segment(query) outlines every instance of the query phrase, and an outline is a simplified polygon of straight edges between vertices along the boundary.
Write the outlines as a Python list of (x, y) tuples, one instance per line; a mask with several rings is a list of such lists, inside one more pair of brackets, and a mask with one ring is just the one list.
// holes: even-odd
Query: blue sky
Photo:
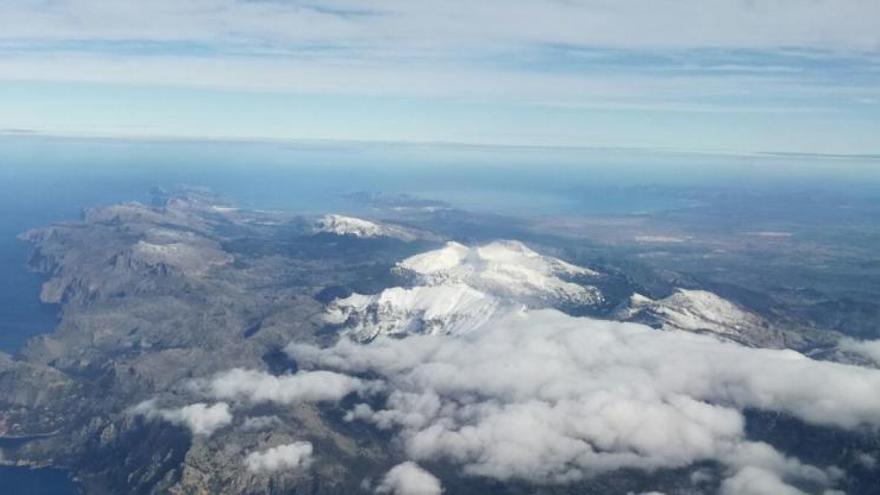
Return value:
[(139, 137), (238, 139), (317, 139), (597, 147), (634, 147), (743, 152), (760, 151), (849, 154), (880, 154), (880, 3), (875, 0), (599, 0), (371, 1), (198, 0), (186, 1), (20, 0), (0, 3), (0, 132)]

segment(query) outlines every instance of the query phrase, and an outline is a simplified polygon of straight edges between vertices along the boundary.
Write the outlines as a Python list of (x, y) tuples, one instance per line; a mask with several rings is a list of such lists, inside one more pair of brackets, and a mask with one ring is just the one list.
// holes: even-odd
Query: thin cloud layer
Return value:
[(269, 402), (288, 404), (298, 402), (313, 402), (336, 401), (354, 392), (362, 393), (374, 390), (377, 384), (343, 374), (326, 371), (305, 372), (292, 375), (275, 376), (265, 372), (235, 368), (218, 374), (209, 380), (195, 383), (195, 387), (207, 396), (217, 399), (237, 400), (254, 403)]
[(875, 365), (880, 366), (880, 340), (870, 340), (864, 341), (848, 338), (844, 338), (838, 343), (838, 347), (842, 350), (856, 354), (874, 363)]
[[(759, 81), (764, 91), (791, 96), (793, 90), (807, 91), (815, 82), (803, 76), (824, 59), (843, 61), (843, 66), (877, 68), (880, 37), (874, 20), (880, 17), (880, 4), (871, 0), (778, 0), (760, 5), (741, 0), (643, 2), (639, 0), (580, 2), (541, 0), (470, 2), (411, 2), (392, 0), (369, 4), (328, 0), (310, 3), (201, 0), (197, 2), (68, 0), (56, 2), (7, 2), (0, 5), (2, 62), (0, 80), (35, 80), (154, 84), (235, 89), (413, 97), (518, 100), (534, 105), (569, 108), (673, 109), (677, 111), (718, 111), (718, 96), (742, 97), (742, 85)], [(723, 110), (765, 108), (767, 102), (721, 106)], [(811, 106), (787, 99), (781, 110), (807, 109)], [(870, 84), (855, 88), (850, 81), (847, 89), (875, 95)], [(750, 49), (775, 55), (761, 57)]]
[(281, 424), (282, 424), (282, 420), (276, 415), (268, 415), (266, 416), (256, 416), (246, 417), (241, 426), (242, 431), (257, 431), (268, 430)]
[[(777, 0), (762, 2), (743, 0), (599, 0), (587, 2), (536, 0), (466, 2), (459, 0), (439, 2), (318, 0), (310, 3), (242, 0), (152, 1), (63, 0), (50, 2), (0, 2), (0, 91), (17, 104), (7, 108), (4, 127), (42, 133), (142, 137), (196, 137), (218, 139), (320, 139), (557, 146), (624, 146), (751, 151), (766, 150), (876, 154), (875, 124), (863, 114), (876, 114), (880, 57), (880, 3), (870, 0)], [(38, 91), (46, 102), (50, 91), (86, 91), (76, 108), (26, 105), (18, 92)], [(294, 117), (316, 103), (322, 118), (303, 123)], [(94, 109), (106, 106), (128, 109), (107, 115)], [(150, 88), (158, 94), (145, 96), (132, 86)], [(235, 124), (209, 116), (236, 115)], [(705, 116), (724, 114), (721, 126)], [(751, 114), (766, 115), (773, 122), (751, 119)], [(655, 114), (647, 127), (642, 113)], [(407, 116), (416, 113), (425, 117), (412, 122)], [(52, 83), (36, 89), (33, 82)]]
[(556, 2), (551, 0), (418, 2), (387, 0), (366, 4), (349, 0), (322, 0), (308, 3), (207, 0), (192, 2), (123, 0), (111, 3), (95, 0), (67, 0), (58, 2), (7, 2), (0, 6), (0, 16), (6, 20), (1, 38), (12, 40), (152, 40), (168, 42), (223, 40), (231, 45), (230, 50), (256, 44), (270, 50), (291, 46), (317, 46), (399, 53), (402, 48), (422, 52), (441, 46), (476, 44), (492, 47), (528, 44), (561, 44), (618, 47), (787, 47), (817, 47), (825, 49), (876, 50), (880, 42), (875, 20), (880, 17), (880, 6), (872, 0), (780, 0), (757, 3), (744, 0), (676, 1), (603, 0), (587, 2)]
[(781, 454), (768, 445), (745, 439), (743, 409), (751, 408), (785, 413), (809, 423), (845, 428), (880, 425), (880, 371), (813, 360), (791, 351), (752, 349), (693, 334), (656, 331), (645, 326), (570, 317), (555, 311), (514, 312), (475, 332), (461, 337), (417, 336), (399, 340), (379, 339), (365, 346), (346, 341), (325, 349), (292, 343), (287, 350), (302, 365), (355, 373), (370, 372), (384, 376), (390, 392), (382, 409), (358, 404), (347, 417), (397, 431), (407, 454), (414, 460), (444, 460), (460, 465), (465, 473), (503, 480), (520, 479), (541, 483), (562, 483), (625, 467), (648, 469), (686, 466), (701, 460), (716, 460), (729, 468), (728, 486), (770, 486), (770, 477), (746, 469), (758, 467), (771, 473), (782, 486), (794, 479), (832, 486), (836, 470), (806, 465)]

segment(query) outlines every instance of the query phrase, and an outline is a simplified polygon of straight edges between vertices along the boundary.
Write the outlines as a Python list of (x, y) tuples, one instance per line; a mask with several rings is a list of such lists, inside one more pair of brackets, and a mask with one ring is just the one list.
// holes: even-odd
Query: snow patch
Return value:
[(499, 299), (459, 283), (446, 285), (405, 288), (398, 287), (387, 289), (376, 295), (353, 294), (349, 297), (331, 302), (325, 314), (325, 319), (328, 323), (344, 325), (349, 335), (358, 341), (369, 341), (380, 335), (432, 334), (464, 334), (488, 321), (501, 309), (510, 306)]
[(616, 312), (615, 319), (645, 323), (666, 330), (679, 330), (691, 332), (710, 333), (732, 340), (749, 345), (765, 347), (782, 347), (781, 343), (782, 335), (763, 318), (709, 291), (699, 290), (678, 289), (675, 293), (663, 299), (653, 300), (640, 294), (633, 294), (627, 305)]
[(409, 242), (421, 237), (418, 231), (395, 225), (375, 222), (359, 218), (335, 214), (328, 214), (317, 220), (313, 226), (313, 233), (327, 233), (342, 236), (349, 236), (359, 238), (379, 238), (383, 237), (394, 238)]

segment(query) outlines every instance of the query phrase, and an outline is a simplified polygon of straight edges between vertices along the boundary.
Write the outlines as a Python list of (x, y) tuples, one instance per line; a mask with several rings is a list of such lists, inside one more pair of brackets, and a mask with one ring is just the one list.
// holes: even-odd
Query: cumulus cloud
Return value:
[(723, 482), (721, 488), (722, 495), (806, 495), (804, 492), (783, 482), (777, 474), (771, 471), (757, 467), (747, 467), (737, 473)]
[(209, 380), (197, 382), (195, 386), (208, 396), (219, 399), (238, 400), (255, 403), (268, 402), (280, 403), (336, 401), (351, 393), (366, 393), (376, 389), (378, 385), (374, 382), (366, 381), (343, 374), (326, 371), (303, 372), (291, 375), (276, 376), (262, 371), (235, 368), (218, 374)]
[(288, 470), (296, 470), (308, 468), (312, 461), (313, 447), (310, 442), (299, 441), (294, 443), (276, 446), (263, 451), (250, 453), (245, 459), (245, 464), (248, 470), (252, 472)]
[(399, 340), (381, 338), (365, 346), (344, 340), (327, 349), (293, 343), (287, 350), (303, 366), (379, 374), (387, 381), (389, 393), (383, 408), (375, 409), (363, 403), (349, 412), (349, 419), (366, 421), (396, 431), (408, 455), (415, 460), (444, 460), (460, 465), (466, 473), (506, 480), (519, 479), (547, 483), (561, 483), (624, 467), (648, 469), (685, 466), (701, 460), (717, 460), (728, 467), (732, 486), (756, 486), (769, 480), (746, 469), (759, 466), (780, 479), (802, 479), (826, 485), (834, 484), (834, 473), (787, 458), (768, 445), (745, 439), (743, 408), (783, 412), (812, 424), (851, 428), (880, 425), (880, 371), (812, 360), (792, 351), (754, 349), (682, 332), (659, 332), (645, 326), (572, 317), (550, 310), (511, 313), (470, 334), (461, 337), (415, 336)]
[(375, 492), (379, 494), (402, 495), (440, 495), (443, 491), (440, 481), (436, 477), (419, 466), (415, 462), (408, 461), (395, 466), (387, 472), (379, 484), (376, 488)]
[(149, 419), (161, 419), (177, 425), (186, 426), (194, 435), (209, 436), (215, 431), (231, 423), (232, 419), (228, 404), (221, 402), (211, 405), (203, 403), (196, 403), (178, 408), (160, 408), (156, 406), (155, 400), (150, 400), (139, 403), (130, 410), (132, 414), (143, 416)]

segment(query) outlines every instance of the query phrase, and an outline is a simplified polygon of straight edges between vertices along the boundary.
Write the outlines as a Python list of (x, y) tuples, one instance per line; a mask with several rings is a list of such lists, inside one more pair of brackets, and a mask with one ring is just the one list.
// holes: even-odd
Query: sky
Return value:
[(828, 154), (880, 154), (880, 2), (873, 0), (487, 0), (480, 1), (348, 0), (152, 0), (11, 0), (0, 3), (0, 133), (217, 139), (343, 140), (529, 146), (654, 148), (743, 152), (765, 151)]

